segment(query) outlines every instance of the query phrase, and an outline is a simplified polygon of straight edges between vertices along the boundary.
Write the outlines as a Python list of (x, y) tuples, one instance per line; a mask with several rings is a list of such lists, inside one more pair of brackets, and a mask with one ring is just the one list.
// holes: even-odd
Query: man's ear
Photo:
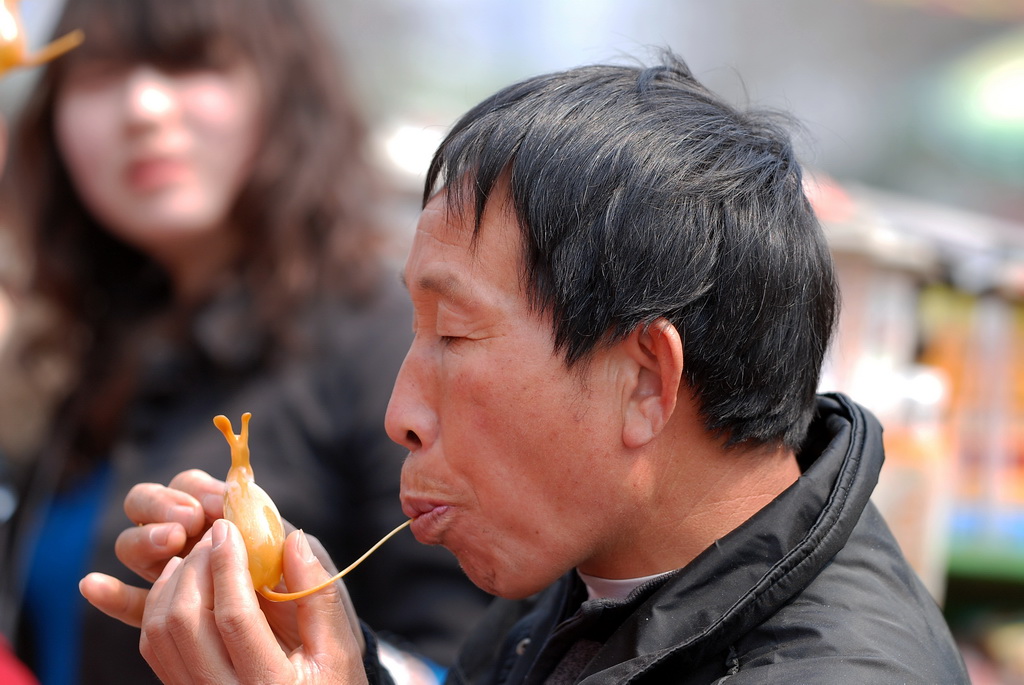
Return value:
[(654, 439), (667, 424), (675, 409), (683, 367), (683, 354), (681, 338), (676, 328), (666, 318), (658, 318), (646, 327), (636, 328), (622, 344), (630, 358), (635, 364), (629, 380), (625, 401), (623, 431), (623, 443), (630, 448), (641, 447)]

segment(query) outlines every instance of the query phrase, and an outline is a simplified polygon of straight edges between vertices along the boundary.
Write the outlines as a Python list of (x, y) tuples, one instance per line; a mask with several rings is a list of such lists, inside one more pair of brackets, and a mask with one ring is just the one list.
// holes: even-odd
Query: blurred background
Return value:
[[(594, 62), (650, 59), (661, 46), (679, 52), (700, 79), (732, 102), (789, 110), (802, 123), (796, 141), (809, 172), (808, 189), (828, 232), (840, 273), (845, 304), (839, 333), (821, 389), (845, 391), (874, 410), (885, 424), (888, 458), (876, 496), (913, 563), (946, 611), (977, 683), (1024, 683), (1024, 0), (436, 0), (318, 0), (371, 123), (379, 161), (400, 191), (388, 212), (399, 241), (412, 233), (425, 165), (438, 141), (457, 116), (495, 89), (528, 75)], [(60, 0), (22, 0), (22, 12), (33, 44), (44, 42)], [(0, 87), (0, 108), (10, 116), (34, 74), (13, 74)]]

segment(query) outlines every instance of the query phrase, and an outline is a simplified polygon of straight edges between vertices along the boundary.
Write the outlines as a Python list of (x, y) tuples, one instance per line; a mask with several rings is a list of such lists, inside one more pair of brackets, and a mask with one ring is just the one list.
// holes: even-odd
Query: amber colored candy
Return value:
[(255, 483), (248, 443), (250, 412), (241, 416), (241, 433), (235, 436), (230, 420), (221, 414), (212, 421), (223, 434), (231, 447), (231, 466), (227, 474), (224, 501), (224, 518), (235, 524), (243, 537), (248, 555), (249, 572), (257, 592), (271, 601), (289, 601), (310, 595), (338, 580), (355, 568), (386, 541), (409, 524), (411, 520), (405, 521), (385, 536), (352, 564), (331, 578), (311, 588), (296, 592), (277, 592), (273, 590), (281, 578), (283, 566), (284, 527), (276, 506), (264, 490)]
[(28, 47), (18, 5), (19, 0), (0, 0), (0, 75), (15, 68), (37, 66), (54, 59), (82, 43), (84, 36), (83, 32), (77, 29), (55, 40), (32, 54), (28, 54)]

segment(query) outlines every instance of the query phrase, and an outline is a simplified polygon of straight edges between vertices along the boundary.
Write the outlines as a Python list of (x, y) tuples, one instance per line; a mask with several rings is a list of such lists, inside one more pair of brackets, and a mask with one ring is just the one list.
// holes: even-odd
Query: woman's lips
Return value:
[(155, 157), (137, 160), (128, 165), (125, 174), (126, 181), (131, 188), (137, 192), (150, 192), (180, 181), (184, 179), (188, 172), (188, 166), (183, 160), (167, 157)]

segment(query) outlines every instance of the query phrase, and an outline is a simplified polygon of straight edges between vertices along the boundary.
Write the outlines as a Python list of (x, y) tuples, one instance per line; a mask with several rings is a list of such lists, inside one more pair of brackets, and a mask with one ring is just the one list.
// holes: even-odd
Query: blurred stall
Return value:
[(822, 382), (822, 389), (847, 392), (876, 412), (885, 427), (887, 459), (874, 500), (884, 512), (913, 566), (942, 605), (978, 673), (978, 682), (1016, 683), (1024, 680), (1024, 225), (852, 184), (842, 185), (821, 175), (808, 183), (808, 191), (825, 225), (837, 266), (844, 301), (839, 330)]

